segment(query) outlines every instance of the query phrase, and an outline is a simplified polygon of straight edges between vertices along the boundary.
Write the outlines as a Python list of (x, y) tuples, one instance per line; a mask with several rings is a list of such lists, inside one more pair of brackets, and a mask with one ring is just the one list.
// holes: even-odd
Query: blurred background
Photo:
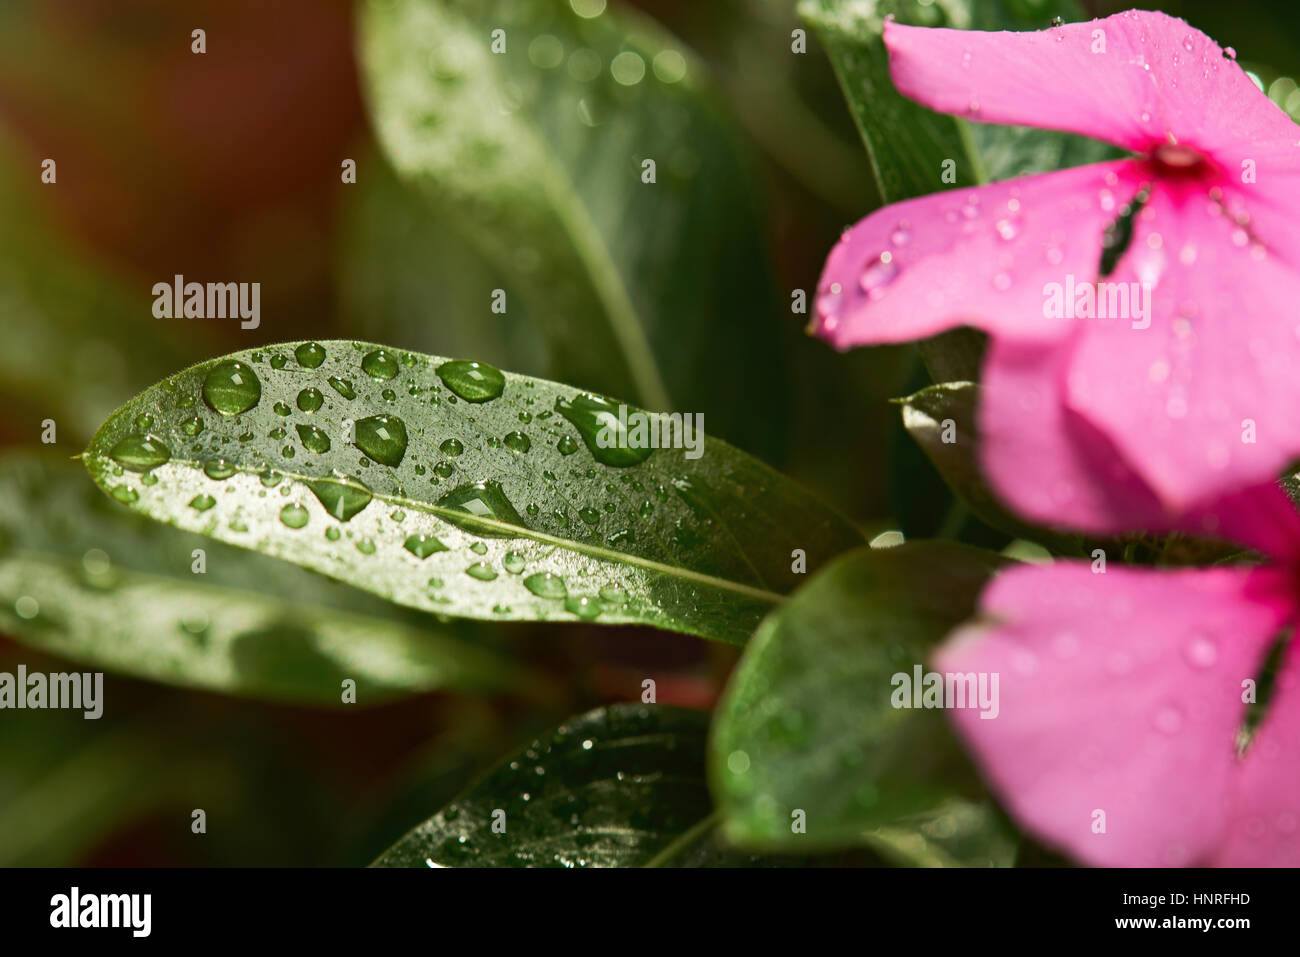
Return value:
[[(4, 452), (40, 448), (44, 421), (57, 422), (57, 442), (43, 450), (66, 464), (110, 411), (168, 373), (221, 353), (289, 339), (349, 337), (468, 359), (620, 394), (596, 363), (582, 361), (582, 310), (567, 315), (570, 341), (547, 342), (548, 286), (504, 265), (455, 189), (441, 195), (400, 178), (383, 156), (362, 68), (356, 10), (343, 0), (0, 0), (0, 395)], [(615, 143), (622, 131), (650, 130), (663, 142), (660, 175), (675, 206), (612, 253), (627, 272), (674, 409), (705, 413), (705, 427), (803, 482), (871, 533), (895, 528), (912, 537), (943, 533), (998, 547), (1006, 541), (964, 513), (904, 433), (889, 401), (928, 381), (912, 346), (836, 354), (802, 332), (808, 316), (791, 312), (793, 290), (813, 291), (823, 258), (842, 230), (879, 204), (868, 161), (816, 35), (808, 31), (806, 55), (791, 54), (791, 30), (803, 26), (789, 0), (574, 0), (560, 13), (626, 32), (629, 50), (651, 39), (680, 51), (689, 104), (651, 99), (628, 74), (582, 107), (589, 140)], [(346, 709), (271, 702), (108, 674), (105, 718), (85, 722), (78, 711), (0, 712), (0, 865), (364, 865), (514, 748), (567, 717), (604, 703), (640, 700), (642, 679), (655, 678), (659, 702), (711, 708), (736, 657), (736, 649), (647, 629), (544, 625), (476, 627), (474, 637), (525, 665), (526, 691), (479, 694), (438, 692)], [(1291, 2), (1165, 3), (1240, 56), (1271, 97), (1300, 116), (1300, 19)], [(179, 273), (189, 280), (261, 282), (261, 327), (244, 331), (236, 321), (154, 319), (152, 286)], [(0, 617), (0, 672), (78, 670), (7, 609)], [(596, 210), (629, 203), (602, 168), (609, 155), (581, 142), (555, 151)], [(0, 585), (22, 522), (37, 522), (29, 507), (0, 509)], [(1037, 0), (999, 0), (1029, 29), (1048, 25)], [(190, 834), (190, 809), (206, 809), (209, 835)], [(655, 59), (650, 66), (668, 86), (680, 64)], [(492, 289), (510, 293), (507, 315), (490, 312)], [(207, 53), (191, 53), (192, 29), (206, 30)], [(1086, 3), (1088, 14), (1105, 16), (1127, 4)], [(566, 1), (519, 2), (527, 16)], [(41, 182), (44, 159), (57, 161), (56, 183)], [(356, 183), (341, 181), (344, 160), (357, 161)], [(49, 540), (74, 538), (53, 517)]]

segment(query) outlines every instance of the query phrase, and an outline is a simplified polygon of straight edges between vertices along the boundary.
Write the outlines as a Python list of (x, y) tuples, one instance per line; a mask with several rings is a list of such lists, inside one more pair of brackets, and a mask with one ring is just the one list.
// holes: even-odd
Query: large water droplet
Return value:
[(499, 370), (485, 363), (461, 360), (452, 360), (443, 363), (437, 368), (436, 372), (445, 385), (459, 397), (473, 403), (485, 402), (499, 397), (504, 390), (505, 377)]
[(351, 382), (337, 377), (331, 376), (327, 380), (333, 389), (340, 395), (346, 399), (351, 400), (355, 398), (356, 394)]
[(170, 458), (170, 450), (161, 440), (154, 436), (145, 434), (131, 434), (119, 441), (110, 452), (110, 457), (125, 469), (138, 472), (144, 472), (166, 463)]
[(894, 281), (899, 273), (899, 268), (893, 260), (892, 253), (887, 251), (881, 253), (867, 262), (859, 278), (859, 284), (863, 292), (873, 299), (883, 296), (884, 288)]
[(524, 433), (520, 431), (514, 431), (503, 437), (503, 442), (507, 448), (517, 453), (524, 453), (528, 452), (531, 446), (531, 442), (528, 436)]
[(295, 355), (300, 365), (304, 367), (313, 369), (319, 367), (327, 356), (325, 350), (320, 344), (313, 342), (300, 344), (295, 350)]
[(439, 444), (440, 451), (447, 456), (454, 457), (461, 455), (464, 450), (463, 444), (458, 440), (454, 438), (450, 438)]
[(373, 460), (383, 465), (396, 466), (400, 464), (405, 454), (407, 446), (407, 435), (404, 422), (395, 416), (387, 415), (377, 415), (357, 421), (354, 426), (356, 447)]
[(1206, 638), (1201, 637), (1194, 640), (1188, 645), (1187, 652), (1188, 658), (1193, 665), (1202, 668), (1210, 667), (1217, 661), (1218, 651), (1214, 642)]
[(208, 461), (203, 464), (203, 471), (208, 478), (219, 481), (223, 481), (234, 475), (237, 470), (234, 464), (224, 459), (217, 459)]
[(125, 485), (119, 485), (113, 487), (110, 493), (114, 499), (124, 504), (132, 504), (138, 501), (139, 493), (135, 490)]
[(261, 398), (261, 384), (250, 367), (237, 360), (226, 360), (213, 367), (206, 376), (202, 385), (202, 394), (208, 405), (221, 415), (237, 415), (255, 406)]
[(304, 507), (297, 504), (288, 504), (281, 509), (279, 517), (284, 525), (292, 529), (300, 529), (307, 525), (309, 520), (309, 511)]
[(314, 388), (307, 388), (300, 391), (297, 397), (297, 406), (301, 411), (309, 413), (314, 412), (320, 409), (323, 403), (323, 396), (321, 392)]
[(362, 359), (361, 366), (363, 371), (372, 378), (382, 381), (394, 378), (399, 370), (398, 362), (392, 355), (383, 349), (379, 349), (369, 353)]
[(561, 577), (548, 572), (541, 572), (528, 576), (522, 582), (530, 592), (539, 597), (558, 600), (568, 598), (568, 592), (564, 581)]
[(306, 483), (330, 515), (344, 522), (349, 521), (369, 504), (373, 497), (371, 490), (355, 479), (345, 480), (327, 478), (309, 481)]
[(570, 435), (565, 434), (558, 440), (556, 448), (562, 455), (567, 456), (572, 454), (577, 451), (578, 447), (577, 442)]
[(593, 596), (571, 596), (565, 600), (565, 609), (571, 613), (585, 620), (593, 619), (599, 615), (603, 609), (600, 599)]
[(328, 435), (320, 429), (312, 425), (306, 424), (297, 424), (296, 429), (304, 448), (319, 455), (329, 451), (331, 444)]
[(575, 426), (596, 461), (614, 467), (629, 467), (645, 461), (655, 451), (649, 447), (633, 447), (629, 441), (629, 431), (636, 426), (630, 420), (634, 410), (628, 410), (620, 422), (619, 406), (602, 397), (591, 394), (578, 394), (571, 401), (557, 400), (556, 409)]
[(1162, 708), (1153, 716), (1153, 723), (1157, 730), (1170, 735), (1178, 733), (1183, 725), (1183, 717), (1180, 711), (1171, 705)]
[(482, 482), (460, 486), (441, 497), (436, 504), (466, 516), (447, 516), (448, 520), (469, 531), (487, 536), (509, 536), (511, 531), (475, 519), (483, 518), (523, 528), (527, 526), (497, 482)]
[(410, 535), (402, 545), (406, 550), (420, 559), (424, 559), (437, 552), (448, 550), (448, 546), (432, 535), (421, 533)]
[(490, 566), (483, 562), (479, 562), (469, 566), (465, 570), (467, 575), (481, 581), (492, 581), (498, 577), (498, 573)]
[(510, 551), (505, 556), (503, 560), (503, 567), (511, 574), (519, 574), (524, 570), (526, 563), (524, 556), (519, 551)]

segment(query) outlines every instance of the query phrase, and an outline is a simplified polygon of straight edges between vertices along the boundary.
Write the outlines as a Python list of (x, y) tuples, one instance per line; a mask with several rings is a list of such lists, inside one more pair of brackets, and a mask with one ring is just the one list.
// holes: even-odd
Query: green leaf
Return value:
[[(50, 226), (59, 219), (49, 193), (54, 187), (40, 183), (39, 160), (24, 156), (4, 131), (0, 132), (0, 276), (0, 323), (5, 331), (6, 348), (0, 351), (0, 389), (31, 414), (28, 438), (34, 442), (44, 418), (54, 419), (60, 434), (80, 441), (89, 436), (132, 384), (157, 378), (197, 356), (170, 325), (153, 318), (147, 284), (132, 291), (77, 244)], [(186, 326), (186, 335), (199, 340), (193, 326)]]
[(533, 320), (523, 296), (509, 295), (507, 314), (492, 313), (489, 307), (494, 289), (514, 290), (506, 277), (450, 227), (455, 210), (444, 210), (414, 185), (401, 181), (382, 156), (362, 156), (357, 165), (366, 173), (343, 194), (336, 274), (344, 328), (360, 337), (401, 343), (410, 348), (443, 355), (473, 355), (496, 366), (539, 377), (564, 378), (553, 374), (541, 328)]
[[(970, 150), (967, 130), (956, 118), (934, 112), (901, 95), (893, 85), (882, 33), (887, 16), (912, 25), (939, 27), (959, 25), (968, 11), (962, 0), (926, 2), (919, 0), (887, 0), (866, 4), (846, 0), (801, 0), (798, 11), (816, 30), (834, 66), (849, 107), (870, 156), (880, 195), (887, 203), (935, 192), (944, 188), (970, 186), (982, 181), (983, 174)], [(945, 159), (955, 161), (955, 184), (944, 184), (941, 178)]]
[[(799, 12), (817, 31), (825, 45), (872, 162), (880, 194), (887, 204), (936, 192), (1114, 158), (1123, 153), (1107, 144), (1051, 130), (977, 123), (933, 111), (903, 96), (893, 85), (881, 32), (887, 15), (909, 25), (988, 30), (1030, 30), (1046, 28), (1055, 15), (1072, 21), (1083, 18), (1081, 8), (1071, 0), (881, 0), (866, 5), (852, 0), (800, 0)], [(920, 350), (933, 380), (940, 382), (977, 376), (984, 345), (984, 334), (962, 327), (921, 342)], [(955, 161), (953, 183), (944, 183), (942, 175), (947, 160)]]
[[(979, 592), (1002, 561), (995, 554), (949, 543), (917, 542), (886, 549), (860, 549), (833, 562), (764, 622), (748, 646), (717, 711), (710, 750), (710, 772), (727, 839), (753, 849), (833, 848), (863, 844), (916, 863), (935, 863), (938, 852), (964, 863), (1009, 864), (1014, 850), (940, 710), (893, 708), (894, 674), (912, 675), (951, 629), (972, 615)], [(807, 834), (791, 834), (792, 813), (805, 812)]]
[(799, 857), (759, 857), (729, 848), (720, 838), (704, 775), (708, 714), (660, 705), (616, 705), (577, 716), (501, 763), (455, 801), (405, 835), (374, 863), (381, 867), (643, 867), (800, 866), (841, 863), (835, 859)]
[[(93, 478), (107, 493), (158, 520), (294, 562), (402, 604), (452, 615), (499, 620), (569, 620), (647, 624), (741, 644), (766, 612), (801, 581), (791, 554), (801, 548), (811, 569), (863, 540), (853, 527), (790, 481), (726, 443), (695, 432), (673, 435), (688, 447), (650, 449), (636, 430), (619, 447), (601, 448), (602, 423), (617, 422), (619, 404), (568, 387), (476, 365), (343, 340), (244, 351), (195, 366), (144, 392), (112, 415), (83, 456)], [(637, 410), (628, 409), (625, 422), (635, 430)]]
[[(785, 418), (776, 414), (784, 400), (783, 372), (796, 331), (773, 297), (762, 228), (753, 209), (754, 184), (701, 63), (679, 42), (639, 16), (612, 8), (588, 20), (562, 0), (521, 4), (512, 0), (375, 0), (362, 6), (362, 71), (379, 141), (399, 174), (432, 198), (430, 226), (466, 237), (507, 280), (508, 303), (521, 300), (549, 346), (550, 377), (607, 394), (625, 396), (648, 408), (704, 410), (733, 441), (773, 450)], [(435, 350), (427, 331), (398, 340)], [(492, 31), (504, 31), (505, 52), (492, 52)], [(492, 290), (484, 288), (476, 301), (486, 317)], [(655, 162), (655, 183), (642, 182), (646, 160)]]
[[(147, 521), (101, 495), (75, 462), (22, 453), (0, 457), (0, 630), (34, 648), (91, 666), (168, 683), (278, 700), (325, 705), (341, 705), (343, 679), (357, 682), (357, 702), (364, 705), (400, 694), (444, 687), (475, 689), (501, 687), (513, 679), (513, 669), (488, 650), (458, 639), (455, 630), (288, 565)], [(196, 549), (202, 549), (203, 573), (195, 573)]]
[(1004, 508), (986, 483), (979, 463), (978, 450), (977, 406), (980, 387), (974, 382), (946, 382), (929, 386), (909, 396), (895, 400), (901, 407), (903, 425), (958, 497), (967, 504), (975, 515), (990, 526), (1019, 537), (1034, 540), (1060, 553), (1081, 554), (1084, 538), (1053, 532), (1020, 519)]

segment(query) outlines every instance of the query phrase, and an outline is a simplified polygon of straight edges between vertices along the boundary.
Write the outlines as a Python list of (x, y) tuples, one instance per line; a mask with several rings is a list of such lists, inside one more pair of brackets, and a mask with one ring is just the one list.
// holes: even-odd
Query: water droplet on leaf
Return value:
[(356, 447), (373, 460), (381, 464), (395, 467), (401, 463), (407, 449), (407, 435), (404, 422), (399, 418), (389, 415), (379, 415), (366, 418), (356, 422), (354, 427)]
[(500, 396), (503, 392), (505, 380), (504, 375), (497, 369), (485, 363), (461, 360), (453, 360), (442, 363), (436, 370), (439, 377), (449, 389), (462, 399), (475, 403), (490, 401)]
[(249, 366), (237, 360), (227, 360), (219, 363), (207, 373), (202, 386), (202, 394), (208, 405), (222, 415), (237, 415), (257, 405), (261, 395), (260, 381)]
[(380, 349), (369, 353), (362, 359), (361, 366), (363, 371), (373, 379), (384, 381), (394, 378), (399, 370), (398, 362), (391, 354), (384, 350)]
[(122, 467), (131, 471), (144, 472), (164, 464), (170, 460), (170, 450), (161, 440), (154, 436), (143, 434), (131, 434), (119, 441), (110, 452), (110, 457)]

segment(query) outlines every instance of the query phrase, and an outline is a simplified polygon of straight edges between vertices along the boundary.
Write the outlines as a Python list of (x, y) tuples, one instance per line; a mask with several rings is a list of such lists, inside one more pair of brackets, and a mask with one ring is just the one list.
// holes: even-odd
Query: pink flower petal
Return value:
[(1157, 187), (1135, 225), (1131, 247), (1106, 283), (1134, 297), (1145, 282), (1149, 288), (1147, 315), (1131, 308), (1124, 319), (1081, 319), (1086, 329), (1070, 365), (1065, 402), (1105, 434), (1170, 509), (1185, 509), (1231, 489), (1257, 484), (1276, 476), (1300, 451), (1300, 324), (1293, 313), (1300, 294), (1300, 278), (1283, 258), (1257, 244), (1208, 198)]
[(1139, 190), (1141, 170), (1128, 160), (1060, 171), (977, 188), (945, 192), (898, 203), (873, 213), (847, 232), (828, 257), (817, 291), (818, 333), (839, 348), (923, 338), (955, 326), (968, 325), (1019, 338), (1050, 340), (1067, 333), (1073, 320), (1045, 317), (1043, 286), (1068, 274), (1096, 276), (1105, 227), (1118, 215), (1117, 207)]
[[(1224, 834), (1235, 762), (1235, 738), (1242, 718), (1241, 679), (1255, 675), (1271, 639), (1293, 608), (1283, 574), (1268, 568), (1167, 571), (1114, 567), (1099, 575), (1083, 564), (1058, 564), (1047, 567), (1017, 567), (999, 576), (986, 591), (981, 613), (993, 623), (957, 632), (937, 653), (933, 665), (942, 672), (987, 672), (1001, 675), (998, 717), (984, 720), (978, 710), (954, 710), (951, 716), (1010, 813), (1028, 830), (1086, 863), (1110, 866), (1165, 866), (1205, 861)], [(1104, 812), (1105, 832), (1097, 833), (1098, 811)]]
[(1074, 350), (1073, 340), (1054, 345), (1027, 345), (996, 339), (988, 347), (978, 415), (981, 463), (993, 491), (1033, 522), (1099, 535), (1179, 532), (1243, 544), (1282, 561), (1300, 562), (1300, 512), (1271, 477), (1260, 484), (1201, 499), (1184, 510), (1169, 510), (1101, 431), (1062, 402), (1065, 381)]
[(986, 122), (1062, 130), (1090, 136), (1141, 152), (1160, 142), (1190, 142), (1207, 151), (1226, 150), (1234, 157), (1241, 144), (1295, 136), (1285, 115), (1260, 92), (1235, 62), (1225, 59), (1219, 45), (1181, 20), (1159, 12), (1129, 11), (1108, 18), (1026, 33), (988, 32), (919, 28), (887, 22), (884, 33), (895, 84), (902, 93), (940, 112), (962, 115)]
[(1300, 866), (1300, 663), (1292, 648), (1279, 672), (1266, 715), (1249, 746), (1236, 779), (1226, 838), (1212, 860), (1216, 866), (1245, 866), (1249, 867)]
[(1098, 534), (1114, 534), (1127, 531), (1156, 531), (1152, 526), (1165, 523), (1161, 502), (1096, 428), (1066, 407), (1061, 400), (1077, 334), (1063, 343), (1030, 345), (998, 338), (990, 343), (985, 359), (978, 418), (981, 462), (991, 489), (1020, 513), (1034, 522)]

